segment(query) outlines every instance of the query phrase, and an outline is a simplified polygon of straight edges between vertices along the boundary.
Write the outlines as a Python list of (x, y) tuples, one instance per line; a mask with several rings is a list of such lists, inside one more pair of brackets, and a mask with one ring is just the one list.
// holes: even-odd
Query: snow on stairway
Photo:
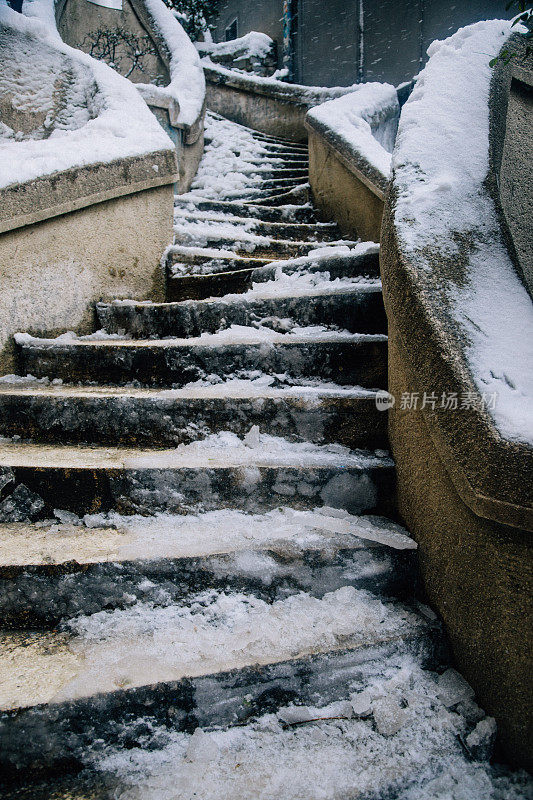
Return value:
[(382, 334), (350, 333), (346, 331), (328, 330), (322, 326), (294, 327), (285, 335), (265, 326), (258, 328), (233, 325), (228, 329), (191, 338), (133, 340), (111, 335), (79, 338), (67, 335), (53, 339), (42, 339), (23, 334), (16, 335), (23, 371), (38, 377), (47, 376), (67, 381), (125, 384), (136, 381), (139, 385), (177, 387), (213, 374), (228, 375), (240, 370), (261, 370), (273, 373), (287, 373), (294, 377), (319, 377), (342, 384), (366, 385), (372, 388), (385, 388), (387, 377), (386, 336)]
[(386, 415), (376, 408), (376, 390), (387, 386), (386, 322), (382, 303), (377, 244), (342, 241), (335, 224), (321, 221), (309, 201), (307, 147), (255, 132), (209, 113), (204, 157), (190, 193), (176, 198), (175, 242), (166, 252), (167, 303), (120, 301), (97, 304), (100, 331), (81, 338), (69, 332), (54, 339), (16, 336), (21, 375), (0, 377), (0, 634), (0, 769), (13, 783), (1, 796), (16, 799), (129, 800), (211, 800), (336, 800), (340, 798), (428, 800), (441, 796), (522, 800), (524, 778), (495, 771), (488, 763), (494, 741), (495, 725), (474, 702), (472, 689), (451, 668), (441, 625), (420, 596), (415, 542), (394, 521), (394, 467), (387, 450)]
[(214, 375), (180, 389), (150, 389), (117, 387), (54, 385), (47, 379), (29, 379), (23, 383), (0, 380), (0, 433), (8, 438), (22, 434), (35, 442), (80, 443), (172, 447), (224, 429), (243, 437), (255, 424), (263, 432), (293, 440), (311, 441), (317, 444), (336, 442), (351, 447), (387, 447), (386, 416), (375, 407), (376, 392), (360, 387), (343, 387), (318, 380), (299, 385), (285, 374), (268, 375), (258, 372), (250, 377), (223, 381)]
[[(315, 446), (308, 442), (293, 442), (252, 429), (243, 440), (229, 432), (221, 432), (176, 448), (152, 450), (147, 449), (26, 443), (18, 442), (5, 443), (0, 450), (0, 468), (11, 471), (15, 482), (23, 485), (39, 500), (37, 511), (45, 513), (59, 507), (82, 515), (93, 510), (121, 509), (128, 513), (181, 512), (199, 507), (207, 510), (219, 507), (232, 507), (254, 512), (272, 509), (289, 498), (295, 508), (311, 508), (321, 501), (353, 513), (365, 512), (388, 513), (392, 508), (393, 465), (386, 451), (354, 451), (337, 444)], [(13, 500), (11, 496), (0, 503), (0, 521), (11, 521)]]
[(415, 544), (400, 527), (381, 517), (356, 517), (326, 506), (306, 512), (283, 506), (260, 516), (229, 509), (187, 515), (123, 516), (113, 512), (80, 516), (56, 508), (56, 518), (37, 529), (25, 523), (0, 524), (0, 614), (8, 626), (28, 628), (54, 625), (79, 613), (90, 614), (106, 609), (131, 607), (136, 601), (168, 604), (186, 599), (191, 592), (208, 589), (246, 591), (270, 601), (303, 591), (317, 598), (348, 585), (386, 596), (410, 597), (416, 579)]

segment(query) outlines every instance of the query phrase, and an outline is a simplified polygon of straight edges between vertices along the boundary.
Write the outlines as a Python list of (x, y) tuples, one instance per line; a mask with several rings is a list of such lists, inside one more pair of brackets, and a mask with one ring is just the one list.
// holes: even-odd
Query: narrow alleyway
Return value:
[[(16, 335), (21, 377), (0, 378), (1, 487), (22, 521), (0, 524), (0, 605), (7, 626), (0, 638), (5, 667), (0, 683), (0, 699), (8, 721), (1, 747), (15, 768), (36, 772), (37, 784), (22, 786), (11, 797), (45, 797), (201, 800), (379, 798), (435, 800), (462, 786), (464, 800), (521, 798), (520, 775), (510, 776), (488, 765), (495, 725), (474, 702), (470, 686), (451, 668), (441, 625), (419, 596), (415, 543), (394, 520), (394, 465), (387, 451), (386, 414), (376, 407), (376, 391), (387, 387), (387, 340), (376, 244), (344, 241), (335, 224), (320, 222), (308, 196), (306, 147), (263, 135), (209, 114), (206, 152), (191, 192), (176, 198), (175, 242), (166, 255), (167, 303), (117, 301), (97, 305), (97, 332), (84, 338), (67, 332), (55, 340)], [(38, 777), (42, 770), (56, 770), (54, 781)]]

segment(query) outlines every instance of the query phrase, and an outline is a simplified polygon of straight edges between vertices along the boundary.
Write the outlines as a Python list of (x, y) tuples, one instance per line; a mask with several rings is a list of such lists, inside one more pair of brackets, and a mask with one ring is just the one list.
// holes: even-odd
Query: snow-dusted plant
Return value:
[[(526, 26), (527, 32), (520, 31), (521, 35), (530, 42), (533, 38), (533, 8), (527, 6), (527, 0), (510, 0), (505, 7), (507, 11), (514, 7), (517, 9), (518, 13), (511, 23), (513, 27), (519, 25)], [(514, 53), (506, 48), (503, 48), (498, 55), (489, 62), (492, 68), (499, 63), (507, 64), (512, 60)], [(529, 56), (533, 50), (528, 43), (525, 55)]]

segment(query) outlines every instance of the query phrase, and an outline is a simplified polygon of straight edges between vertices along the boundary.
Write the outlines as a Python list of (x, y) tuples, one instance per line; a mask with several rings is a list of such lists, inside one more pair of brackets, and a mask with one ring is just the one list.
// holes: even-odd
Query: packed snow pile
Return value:
[(150, 16), (156, 31), (167, 47), (170, 58), (169, 70), (171, 79), (168, 87), (157, 87), (150, 84), (135, 84), (148, 104), (169, 108), (171, 124), (180, 127), (192, 127), (201, 117), (205, 99), (205, 81), (200, 59), (195, 47), (178, 21), (162, 0), (142, 0)]
[(276, 51), (274, 41), (265, 33), (252, 31), (243, 36), (233, 40), (217, 43), (205, 41), (196, 43), (196, 48), (202, 57), (207, 58), (213, 62), (223, 64), (232, 68), (265, 76), (270, 75), (274, 72), (276, 65)]
[(399, 106), (396, 89), (392, 85), (384, 83), (365, 83), (358, 86), (356, 90), (315, 107), (308, 112), (307, 119), (312, 126), (317, 128), (341, 147), (346, 154), (354, 154), (358, 160), (365, 160), (387, 180), (390, 174), (391, 158), (399, 117)]
[[(461, 339), (470, 371), (480, 394), (496, 395), (497, 401), (490, 413), (503, 437), (533, 444), (533, 416), (530, 411), (533, 398), (533, 307), (529, 295), (517, 276), (503, 239), (494, 204), (484, 185), (489, 171), (489, 94), (492, 71), (489, 64), (511, 33), (510, 22), (501, 20), (491, 20), (464, 27), (446, 40), (433, 42), (427, 52), (430, 57), (402, 111), (393, 159), (393, 177), (397, 195), (395, 220), (400, 246), (411, 262), (420, 268), (420, 282), (428, 282), (426, 295), (444, 293), (438, 313), (448, 313), (463, 332)], [(437, 259), (440, 264), (461, 264), (461, 269), (448, 269), (446, 279), (434, 272)]]
[(56, 30), (42, 20), (49, 4), (43, 4), (41, 18), (29, 18), (13, 11), (0, 0), (0, 108), (3, 122), (0, 128), (0, 188), (28, 181), (66, 169), (172, 149), (173, 145), (130, 82), (118, 75), (106, 65), (63, 43)]

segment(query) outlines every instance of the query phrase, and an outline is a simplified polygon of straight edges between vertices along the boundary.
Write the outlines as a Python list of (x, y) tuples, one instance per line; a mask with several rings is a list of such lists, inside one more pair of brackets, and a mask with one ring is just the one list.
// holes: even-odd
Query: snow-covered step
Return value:
[(124, 333), (135, 338), (145, 338), (174, 336), (183, 337), (197, 336), (204, 332), (214, 333), (224, 327), (234, 324), (244, 326), (265, 325), (281, 331), (288, 331), (295, 325), (305, 326), (318, 325), (331, 326), (353, 332), (385, 333), (387, 329), (380, 282), (376, 279), (365, 282), (314, 282), (306, 277), (292, 279), (288, 276), (283, 280), (260, 283), (252, 290), (244, 294), (230, 295), (218, 299), (192, 300), (176, 303), (147, 304), (124, 301), (97, 305), (97, 314), (100, 326), (109, 333)]
[(437, 668), (441, 660), (439, 626), (414, 608), (383, 600), (368, 592), (347, 586), (318, 598), (302, 593), (270, 603), (246, 593), (208, 591), (189, 596), (189, 603), (154, 607), (153, 603), (136, 603), (130, 608), (77, 617), (58, 632), (4, 632), (0, 638), (0, 656), (3, 677), (0, 698), (0, 757), (4, 768), (28, 768), (32, 763), (53, 767), (66, 760), (78, 760), (95, 739), (106, 745), (121, 743), (125, 725), (134, 725), (136, 717), (143, 717), (145, 732), (160, 724), (175, 731), (191, 731), (198, 727), (233, 725), (292, 702), (308, 705), (350, 697), (353, 682), (361, 681), (361, 690), (370, 688), (371, 682), (364, 677), (365, 666), (394, 656), (415, 659), (423, 667)]
[(306, 442), (292, 442), (283, 438), (259, 433), (254, 429), (243, 439), (230, 432), (219, 432), (199, 441), (169, 449), (102, 447), (36, 444), (13, 442), (0, 444), (0, 466), (11, 472), (16, 487), (0, 505), (0, 521), (10, 522), (49, 517), (54, 509), (61, 508), (83, 515), (92, 511), (121, 510), (127, 513), (149, 514), (158, 512), (181, 513), (198, 508), (206, 510), (230, 507), (252, 512), (269, 510), (283, 503), (299, 508), (308, 508), (323, 504), (342, 508), (352, 513), (390, 513), (393, 508), (393, 463), (385, 451), (350, 450), (338, 444), (316, 445)]
[(263, 153), (256, 158), (248, 158), (247, 164), (261, 168), (265, 165), (270, 166), (284, 168), (307, 168), (309, 164), (308, 154), (302, 151), (293, 151), (285, 154), (283, 152), (273, 153)]
[(228, 192), (225, 196), (228, 199), (240, 199), (244, 202), (250, 203), (255, 205), (260, 204), (274, 206), (284, 205), (292, 203), (305, 203), (309, 201), (309, 184), (303, 183), (290, 188), (283, 189), (281, 186), (278, 190), (271, 188), (261, 188), (257, 189), (253, 188), (242, 190), (236, 190)]
[[(380, 273), (377, 252), (360, 255), (346, 256), (332, 252), (331, 256), (323, 257), (319, 260), (312, 256), (273, 262), (256, 268), (253, 260), (241, 259), (238, 268), (234, 268), (231, 258), (226, 261), (227, 270), (223, 270), (224, 259), (216, 259), (217, 273), (196, 274), (194, 266), (185, 273), (170, 274), (167, 281), (167, 300), (177, 302), (190, 299), (200, 300), (230, 294), (248, 292), (254, 288), (254, 284), (275, 281), (280, 269), (285, 273), (292, 274), (305, 270), (311, 274), (327, 272), (333, 280), (348, 278), (360, 278), (364, 281), (370, 280)], [(174, 265), (180, 269), (180, 264)]]
[(315, 377), (341, 384), (363, 385), (369, 388), (385, 388), (387, 384), (387, 336), (380, 334), (352, 334), (340, 331), (325, 331), (320, 328), (295, 328), (288, 334), (279, 333), (268, 328), (257, 329), (231, 325), (227, 330), (190, 339), (130, 340), (102, 334), (93, 338), (79, 338), (67, 335), (53, 339), (42, 339), (23, 334), (15, 334), (22, 373), (74, 382), (90, 382), (120, 385), (134, 381), (146, 386), (177, 387), (213, 374), (223, 376), (242, 370), (257, 370), (271, 374), (286, 373), (296, 378)]
[[(234, 252), (240, 255), (251, 255), (257, 258), (270, 259), (283, 257), (293, 258), (308, 254), (317, 247), (317, 241), (303, 241), (287, 240), (258, 235), (254, 232), (250, 232), (240, 229), (231, 230), (233, 226), (224, 224), (182, 221), (178, 220), (174, 225), (174, 233), (177, 246), (198, 248), (203, 247)], [(323, 246), (348, 245), (354, 243), (342, 241), (328, 243)]]
[(237, 201), (233, 202), (225, 200), (196, 199), (193, 207), (190, 198), (177, 195), (175, 199), (175, 207), (194, 208), (205, 211), (212, 211), (244, 217), (251, 217), (270, 222), (300, 222), (312, 224), (318, 220), (317, 213), (310, 205), (299, 205), (291, 204), (275, 208), (267, 206), (240, 203)]
[(194, 272), (205, 274), (228, 270), (238, 270), (244, 264), (248, 267), (258, 267), (267, 264), (276, 259), (275, 255), (268, 257), (259, 257), (252, 253), (245, 256), (239, 255), (233, 251), (220, 248), (212, 248), (182, 245), (178, 243), (169, 247), (166, 252), (166, 260), (167, 266), (171, 267), (176, 264), (202, 267)]
[(383, 597), (411, 597), (418, 581), (413, 541), (402, 528), (381, 517), (356, 517), (328, 507), (310, 511), (298, 511), (285, 507), (259, 516), (231, 510), (177, 516), (159, 514), (154, 517), (124, 517), (117, 514), (88, 515), (83, 519), (60, 523), (75, 516), (57, 509), (57, 519), (38, 525), (25, 523), (0, 524), (0, 617), (8, 628), (56, 626), (60, 621), (81, 614), (92, 614), (110, 608), (127, 608), (136, 601), (167, 605), (171, 602), (187, 602), (188, 594), (209, 589), (243, 591), (270, 602), (303, 591), (317, 598), (348, 585), (369, 590)]
[(261, 176), (262, 180), (271, 181), (271, 180), (292, 179), (297, 178), (299, 183), (306, 182), (308, 178), (308, 169), (304, 166), (299, 167), (282, 165), (284, 166), (269, 166), (268, 163), (265, 167), (265, 171), (258, 171), (254, 174)]
[(184, 221), (197, 222), (226, 223), (230, 225), (240, 225), (245, 229), (258, 235), (300, 241), (335, 241), (342, 238), (338, 227), (335, 223), (310, 223), (272, 222), (246, 217), (220, 213), (213, 211), (189, 210), (179, 209), (175, 216), (175, 223)]
[(387, 415), (376, 408), (375, 392), (358, 388), (344, 388), (316, 381), (310, 385), (293, 386), (286, 376), (256, 376), (252, 379), (235, 379), (216, 383), (202, 382), (183, 389), (164, 390), (104, 387), (83, 387), (26, 381), (26, 386), (14, 376), (15, 383), (0, 382), (0, 436), (30, 439), (36, 442), (115, 445), (176, 446), (225, 429), (243, 437), (256, 424), (262, 432), (295, 440), (305, 440), (319, 444), (337, 442), (349, 447), (387, 447)]
[[(496, 725), (472, 699), (472, 689), (456, 671), (450, 668), (436, 672), (425, 669), (418, 660), (395, 653), (361, 665), (347, 695), (328, 703), (321, 696), (308, 704), (297, 699), (238, 726), (169, 734), (162, 725), (144, 733), (142, 744), (140, 719), (137, 734), (118, 746), (102, 746), (76, 784), (79, 793), (72, 794), (72, 780), (62, 776), (53, 796), (80, 800), (94, 797), (95, 786), (112, 787), (116, 799), (162, 800), (173, 797), (178, 786), (180, 800), (249, 800), (255, 798), (294, 800), (338, 800), (342, 798), (358, 798), (414, 800), (479, 800), (490, 797), (501, 800), (529, 800), (532, 778), (525, 772), (516, 772), (489, 763)], [(9, 794), (5, 800), (19, 800)]]

